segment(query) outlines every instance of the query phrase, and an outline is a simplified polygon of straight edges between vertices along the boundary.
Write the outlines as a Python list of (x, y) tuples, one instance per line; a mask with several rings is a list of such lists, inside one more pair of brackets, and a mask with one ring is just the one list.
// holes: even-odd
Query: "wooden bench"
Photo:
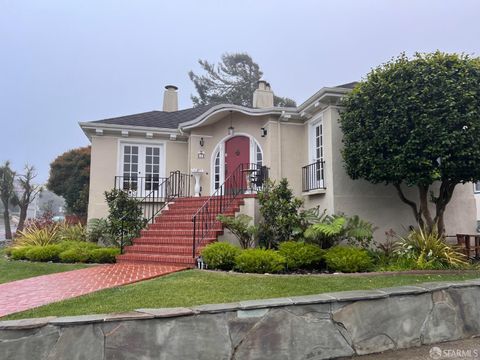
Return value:
[(460, 234), (456, 235), (457, 240), (457, 244), (461, 249), (461, 250), (467, 257), (471, 258), (480, 259), (480, 235)]

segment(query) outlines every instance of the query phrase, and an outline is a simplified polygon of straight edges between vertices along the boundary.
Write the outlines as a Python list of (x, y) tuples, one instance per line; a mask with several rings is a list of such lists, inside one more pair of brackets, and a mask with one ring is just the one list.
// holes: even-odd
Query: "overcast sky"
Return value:
[(191, 107), (190, 95), (194, 90), (187, 74), (189, 70), (199, 71), (197, 58), (217, 61), (223, 52), (248, 52), (264, 71), (264, 76), (278, 95), (291, 97), (300, 103), (322, 87), (335, 85), (360, 79), (373, 67), (404, 51), (408, 54), (437, 50), (480, 55), (480, 1), (402, 0), (303, 1), (257, 0), (217, 1), (71, 0), (0, 0), (0, 162), (10, 159), (17, 170), (27, 162), (38, 167), (40, 182), (48, 178), (49, 164), (55, 157), (67, 150), (88, 144), (88, 140), (78, 126), (77, 122), (161, 109), (164, 84), (176, 84), (179, 88), (180, 108)]

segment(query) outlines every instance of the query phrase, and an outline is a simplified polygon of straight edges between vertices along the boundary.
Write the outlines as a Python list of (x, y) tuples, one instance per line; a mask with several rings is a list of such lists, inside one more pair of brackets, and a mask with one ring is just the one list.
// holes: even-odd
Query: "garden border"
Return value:
[(8, 359), (23, 359), (34, 353), (41, 359), (75, 359), (83, 356), (90, 359), (120, 358), (176, 358), (275, 359), (279, 358), (312, 359), (324, 359), (345, 356), (358, 355), (480, 336), (480, 279), (457, 282), (434, 282), (415, 285), (364, 291), (360, 290), (272, 299), (243, 301), (227, 304), (211, 304), (185, 308), (141, 309), (126, 313), (2, 321), (0, 325), (0, 353)]

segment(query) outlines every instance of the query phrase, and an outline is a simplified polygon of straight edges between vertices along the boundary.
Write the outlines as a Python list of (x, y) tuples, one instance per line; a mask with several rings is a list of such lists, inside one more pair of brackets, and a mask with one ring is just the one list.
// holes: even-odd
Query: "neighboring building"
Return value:
[[(107, 209), (103, 192), (116, 186), (130, 191), (132, 195), (140, 198), (154, 191), (164, 193), (159, 184), (173, 171), (189, 174), (195, 170), (200, 176), (201, 196), (211, 195), (235, 169), (241, 163), (249, 163), (268, 167), (270, 179), (287, 178), (296, 196), (304, 198), (306, 208), (318, 206), (331, 214), (341, 212), (351, 215), (356, 214), (378, 226), (375, 236), (379, 240), (383, 240), (385, 231), (393, 228), (398, 234), (414, 222), (411, 209), (401, 202), (393, 186), (374, 185), (362, 180), (352, 181), (345, 172), (341, 155), (342, 135), (338, 120), (340, 99), (354, 87), (355, 83), (323, 88), (296, 108), (273, 107), (273, 93), (268, 82), (260, 81), (253, 99), (253, 108), (224, 104), (177, 110), (177, 87), (166, 86), (162, 111), (154, 111), (79, 124), (92, 143), (90, 189), (88, 218), (107, 217)], [(472, 183), (456, 186), (454, 196), (446, 211), (446, 234), (475, 233), (477, 216)], [(408, 194), (414, 197), (413, 189)]]

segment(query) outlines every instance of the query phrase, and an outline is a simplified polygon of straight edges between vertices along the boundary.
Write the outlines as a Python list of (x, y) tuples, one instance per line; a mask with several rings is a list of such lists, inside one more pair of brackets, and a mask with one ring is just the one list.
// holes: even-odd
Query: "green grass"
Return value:
[(31, 277), (61, 272), (78, 269), (86, 267), (86, 265), (78, 264), (67, 264), (45, 263), (7, 260), (2, 250), (0, 250), (0, 284)]
[(364, 276), (323, 276), (295, 275), (287, 276), (265, 275), (249, 275), (208, 272), (196, 270), (189, 270), (122, 287), (109, 289), (72, 299), (48, 305), (2, 318), (2, 320), (50, 316), (59, 316), (119, 312), (128, 311), (139, 308), (182, 307), (201, 304), (230, 302), (243, 300), (314, 294), (326, 292), (360, 289), (372, 289), (386, 287), (417, 284), (422, 282), (463, 280), (480, 277), (480, 273), (457, 274), (451, 275), (396, 275)]

